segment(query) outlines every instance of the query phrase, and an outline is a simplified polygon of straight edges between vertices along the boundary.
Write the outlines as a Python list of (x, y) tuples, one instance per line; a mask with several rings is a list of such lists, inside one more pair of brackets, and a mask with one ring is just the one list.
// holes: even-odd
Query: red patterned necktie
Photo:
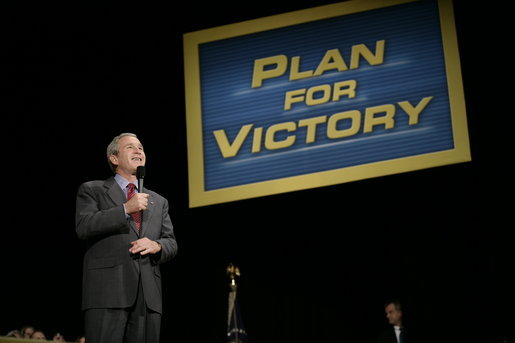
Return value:
[[(128, 187), (127, 197), (129, 201), (132, 198), (136, 192), (135, 191), (136, 186), (134, 184), (130, 183), (129, 183), (127, 187)], [(137, 212), (132, 214), (133, 219), (134, 218), (136, 225), (138, 229), (138, 233), (139, 233), (141, 222), (141, 212), (139, 211)]]

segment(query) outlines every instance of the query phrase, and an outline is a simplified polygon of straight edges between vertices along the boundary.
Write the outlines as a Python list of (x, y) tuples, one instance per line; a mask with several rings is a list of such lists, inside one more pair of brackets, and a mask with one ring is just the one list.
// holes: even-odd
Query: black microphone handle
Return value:
[[(144, 181), (143, 177), (142, 177), (138, 179), (138, 190), (139, 192), (143, 192), (143, 181)], [(141, 210), (140, 213), (140, 219), (141, 217), (140, 226), (140, 230), (139, 228), (140, 236), (143, 228), (143, 210)]]
[[(138, 192), (142, 193), (143, 191), (143, 187), (145, 171), (144, 167), (138, 167), (137, 173), (138, 179)], [(140, 236), (143, 229), (143, 210), (141, 210), (140, 213), (140, 226), (139, 230)]]

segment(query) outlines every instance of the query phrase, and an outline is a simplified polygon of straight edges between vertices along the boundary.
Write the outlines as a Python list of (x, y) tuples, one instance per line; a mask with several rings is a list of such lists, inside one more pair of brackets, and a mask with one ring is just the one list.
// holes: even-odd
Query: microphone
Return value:
[[(140, 193), (143, 192), (143, 185), (145, 174), (145, 166), (138, 166), (136, 171), (136, 175), (138, 180), (138, 190)], [(143, 214), (144, 210), (140, 211), (140, 218), (141, 218), (139, 230), (140, 234), (141, 234), (143, 227)]]
[(145, 166), (138, 166), (136, 171), (136, 175), (138, 180), (138, 191), (141, 192), (143, 191), (143, 185), (145, 174)]

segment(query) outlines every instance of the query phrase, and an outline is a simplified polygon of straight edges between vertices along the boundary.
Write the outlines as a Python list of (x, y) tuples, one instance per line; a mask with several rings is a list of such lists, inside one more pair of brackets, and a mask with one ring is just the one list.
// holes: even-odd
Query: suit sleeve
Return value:
[(84, 183), (78, 189), (76, 203), (76, 231), (79, 238), (84, 240), (96, 237), (102, 235), (107, 235), (125, 232), (129, 230), (126, 217), (122, 206), (118, 206), (108, 207), (102, 206), (98, 197), (101, 191), (93, 189), (95, 186), (88, 183)]
[(162, 224), (160, 238), (156, 241), (161, 244), (161, 251), (157, 254), (154, 255), (152, 259), (154, 263), (158, 264), (163, 263), (172, 259), (177, 253), (178, 248), (174, 233), (173, 226), (170, 218), (168, 201), (164, 198), (162, 213)]

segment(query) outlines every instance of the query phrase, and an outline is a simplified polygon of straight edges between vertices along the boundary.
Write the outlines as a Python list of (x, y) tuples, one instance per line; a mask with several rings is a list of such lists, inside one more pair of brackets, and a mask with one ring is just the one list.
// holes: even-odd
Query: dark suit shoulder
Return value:
[(112, 177), (105, 180), (92, 180), (84, 182), (78, 187), (81, 188), (90, 188), (94, 189), (99, 188), (108, 187), (114, 183), (115, 183), (115, 181), (113, 177)]

